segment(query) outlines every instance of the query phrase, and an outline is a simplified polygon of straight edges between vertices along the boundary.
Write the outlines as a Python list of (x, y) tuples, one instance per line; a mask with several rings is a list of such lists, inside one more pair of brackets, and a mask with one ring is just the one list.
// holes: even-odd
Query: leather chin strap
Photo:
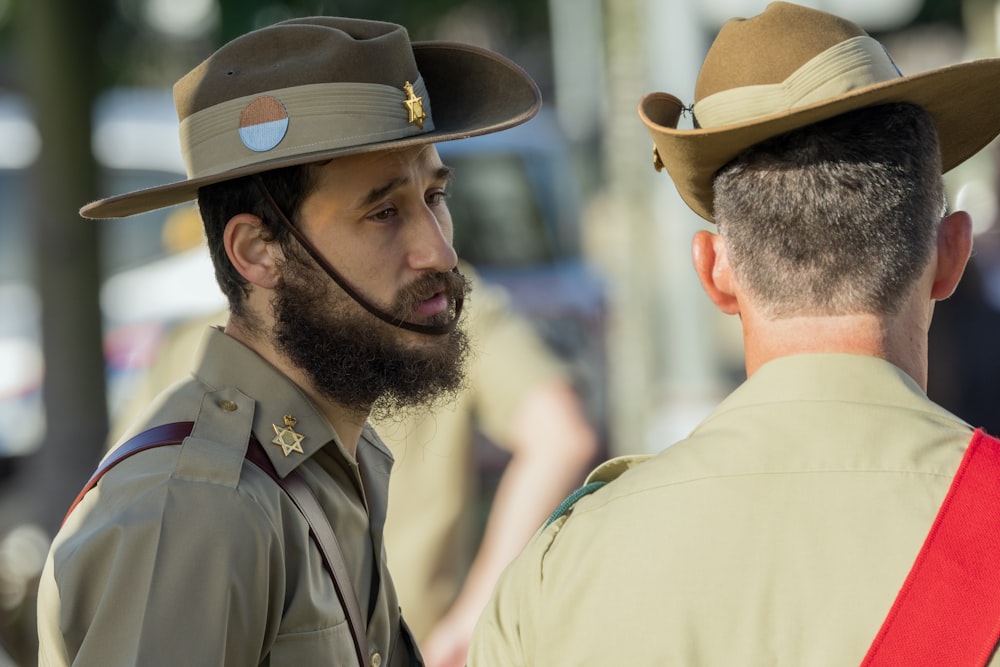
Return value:
[[(265, 199), (291, 234), (326, 274), (352, 299), (370, 313), (381, 320), (395, 327), (428, 335), (443, 335), (454, 331), (460, 318), (464, 302), (464, 298), (460, 294), (455, 301), (455, 314), (451, 320), (441, 325), (427, 325), (410, 322), (393, 316), (365, 300), (330, 264), (296, 226), (288, 218), (277, 204), (261, 178), (255, 174), (253, 178)], [(451, 270), (458, 273), (457, 267)]]

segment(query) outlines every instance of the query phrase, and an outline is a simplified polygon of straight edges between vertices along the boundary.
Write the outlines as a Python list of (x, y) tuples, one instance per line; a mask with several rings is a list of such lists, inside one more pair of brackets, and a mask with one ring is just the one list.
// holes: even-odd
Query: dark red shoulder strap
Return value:
[(64, 518), (63, 523), (85, 496), (99, 481), (108, 470), (118, 463), (131, 456), (147, 449), (160, 446), (180, 444), (193, 431), (193, 422), (173, 422), (154, 427), (140, 433), (113, 450), (98, 467), (81, 490), (69, 508)]
[(889, 613), (862, 663), (862, 667), (907, 666), (918, 665), (981, 666), (987, 663), (1000, 636), (1000, 441), (978, 429), (974, 434), (950, 488), (920, 552)]
[[(366, 634), (366, 625), (347, 571), (345, 560), (332, 526), (311, 490), (298, 473), (294, 470), (283, 479), (279, 476), (259, 441), (251, 435), (247, 450), (246, 458), (271, 477), (290, 498), (304, 517), (310, 528), (310, 535), (320, 551), (342, 606), (348, 617), (348, 624), (359, 665), (367, 665)], [(194, 422), (173, 422), (149, 429), (138, 434), (115, 449), (101, 464), (85, 485), (70, 507), (63, 522), (84, 497), (112, 467), (129, 457), (144, 450), (156, 447), (181, 444), (193, 431)]]

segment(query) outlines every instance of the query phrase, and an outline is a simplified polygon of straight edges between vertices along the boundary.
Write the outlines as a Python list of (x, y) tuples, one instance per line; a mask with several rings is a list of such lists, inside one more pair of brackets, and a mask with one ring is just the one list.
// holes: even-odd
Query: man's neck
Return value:
[(843, 353), (865, 355), (883, 359), (897, 366), (913, 378), (922, 388), (926, 389), (927, 375), (927, 332), (914, 324), (900, 321), (901, 316), (887, 317), (865, 314), (838, 316), (813, 316), (743, 322), (746, 371), (749, 377), (764, 364), (779, 357), (807, 353)]

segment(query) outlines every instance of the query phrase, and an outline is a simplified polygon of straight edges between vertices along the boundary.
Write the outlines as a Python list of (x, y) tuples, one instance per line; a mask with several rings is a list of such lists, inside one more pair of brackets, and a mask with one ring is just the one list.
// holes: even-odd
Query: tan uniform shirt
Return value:
[[(395, 464), (390, 485), (390, 502), (385, 531), (388, 559), (404, 613), (418, 640), (422, 640), (453, 602), (463, 582), (477, 548), (474, 427), (502, 448), (508, 448), (510, 421), (525, 394), (540, 383), (566, 375), (566, 371), (524, 319), (511, 313), (505, 292), (477, 281), (466, 310), (469, 316), (467, 328), (474, 351), (467, 370), (466, 387), (456, 401), (427, 414), (375, 423), (376, 431), (394, 454)], [(465, 266), (463, 272), (473, 275)]]
[[(718, 407), (688, 438), (632, 468), (603, 488), (579, 501), (571, 513), (541, 531), (505, 574), (473, 637), (470, 666), (564, 665), (807, 665), (812, 667), (858, 665), (878, 631), (922, 545), (970, 439), (971, 427), (931, 402), (908, 376), (891, 364), (873, 358), (848, 355), (798, 355), (767, 363)], [(628, 466), (620, 461), (605, 466)]]
[[(112, 469), (73, 512), (54, 541), (42, 577), (39, 594), (40, 665), (146, 666), (167, 665), (349, 665), (357, 663), (345, 616), (303, 516), (271, 478), (243, 458), (251, 431), (263, 445), (281, 476), (296, 468), (316, 495), (337, 534), (363, 615), (368, 616), (367, 645), (371, 665), (410, 665), (409, 640), (385, 564), (382, 534), (392, 456), (368, 427), (358, 445), (356, 461), (345, 451), (329, 423), (288, 379), (247, 348), (219, 331), (212, 331), (195, 379), (173, 388), (144, 421), (142, 428), (175, 421), (196, 421), (194, 433), (180, 447), (160, 447), (129, 458)], [(285, 415), (294, 415), (304, 454), (288, 454), (271, 442)]]

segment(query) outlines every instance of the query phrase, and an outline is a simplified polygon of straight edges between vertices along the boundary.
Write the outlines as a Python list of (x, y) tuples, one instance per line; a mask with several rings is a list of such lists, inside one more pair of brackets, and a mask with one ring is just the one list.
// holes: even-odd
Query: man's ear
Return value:
[(224, 231), (224, 243), (226, 252), (232, 264), (245, 279), (254, 285), (269, 289), (276, 285), (280, 274), (277, 268), (274, 253), (279, 252), (275, 243), (266, 241), (263, 237), (263, 223), (259, 217), (244, 213), (235, 216), (229, 220)]
[(721, 312), (728, 314), (740, 314), (740, 305), (736, 296), (734, 278), (728, 259), (728, 254), (722, 237), (705, 230), (698, 230), (692, 242), (692, 256), (696, 272), (702, 285), (709, 297)]
[(965, 211), (956, 211), (945, 217), (940, 223), (937, 234), (936, 261), (934, 279), (931, 290), (931, 298), (937, 300), (947, 299), (954, 292), (963, 274), (971, 253), (973, 242), (971, 217)]

